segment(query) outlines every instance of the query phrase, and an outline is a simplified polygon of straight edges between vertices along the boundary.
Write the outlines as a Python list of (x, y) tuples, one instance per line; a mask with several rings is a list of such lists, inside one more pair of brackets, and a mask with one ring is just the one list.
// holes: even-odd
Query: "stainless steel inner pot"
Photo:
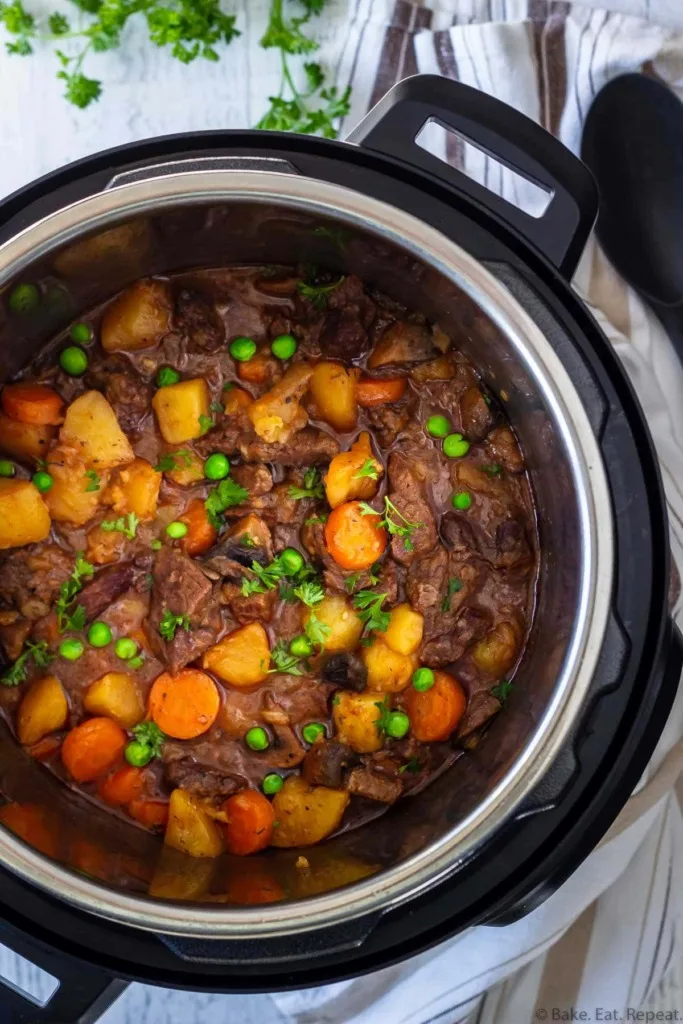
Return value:
[[(328, 841), (323, 850), (332, 858), (371, 849), (377, 872), (351, 885), (299, 900), (244, 908), (151, 899), (89, 879), (32, 848), (0, 827), (0, 862), (29, 881), (84, 910), (118, 922), (158, 932), (211, 937), (280, 936), (316, 929), (401, 903), (454, 872), (486, 842), (540, 780), (571, 733), (592, 679), (604, 636), (613, 577), (612, 511), (601, 456), (578, 393), (545, 337), (503, 285), (458, 245), (411, 215), (351, 189), (300, 176), (281, 161), (264, 159), (226, 167), (223, 160), (208, 157), (116, 179), (108, 190), (64, 208), (20, 233), (0, 247), (0, 291), (26, 280), (46, 282), (46, 300), (21, 331), (0, 312), (0, 381), (27, 365), (45, 342), (78, 314), (99, 303), (139, 276), (233, 263), (308, 261), (355, 274), (440, 323), (503, 401), (525, 452), (537, 503), (542, 556), (536, 616), (512, 699), (478, 746), (417, 797), (403, 801), (369, 826)], [(13, 799), (41, 799), (66, 811), (86, 835), (95, 831), (100, 840), (156, 857), (161, 843), (131, 826), (121, 831), (84, 799), (75, 796), (22, 753), (5, 729), (0, 740), (0, 790)]]

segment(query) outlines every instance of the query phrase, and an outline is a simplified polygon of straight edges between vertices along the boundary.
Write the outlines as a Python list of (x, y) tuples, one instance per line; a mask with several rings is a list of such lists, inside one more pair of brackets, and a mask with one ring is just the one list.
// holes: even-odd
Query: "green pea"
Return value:
[(179, 521), (173, 521), (166, 528), (166, 533), (173, 539), (180, 539), (188, 533), (188, 525)]
[(451, 503), (457, 509), (462, 510), (466, 510), (470, 508), (472, 504), (472, 498), (469, 492), (458, 492), (452, 496)]
[(157, 373), (156, 378), (156, 383), (159, 388), (169, 386), (176, 384), (180, 381), (180, 374), (174, 369), (170, 367), (161, 367)]
[(447, 435), (443, 442), (443, 451), (446, 456), (450, 458), (458, 458), (466, 455), (469, 450), (470, 446), (469, 442), (464, 439), (461, 433), (455, 433)]
[(399, 711), (394, 711), (387, 716), (387, 720), (385, 728), (387, 735), (393, 738), (399, 739), (404, 737), (410, 729), (410, 719), (406, 713)]
[(303, 568), (304, 562), (304, 558), (300, 552), (293, 548), (289, 547), (283, 551), (279, 557), (280, 563), (288, 576), (294, 576)]
[(80, 345), (87, 345), (93, 340), (93, 332), (91, 326), (83, 322), (78, 322), (73, 325), (70, 332), (70, 335), (73, 341)]
[(266, 750), (269, 746), (269, 739), (266, 730), (260, 727), (253, 727), (246, 732), (245, 739), (246, 745), (251, 749), (255, 751), (261, 751)]
[(285, 783), (281, 776), (276, 773), (270, 773), (262, 780), (262, 789), (265, 795), (273, 795), (279, 792)]
[(60, 655), (67, 660), (74, 661), (78, 659), (83, 655), (85, 648), (84, 644), (80, 640), (73, 638), (68, 638), (61, 642), (58, 650)]
[(38, 305), (40, 298), (40, 294), (37, 287), (31, 284), (19, 284), (11, 293), (8, 301), (9, 307), (13, 312), (20, 313), (31, 311)]
[(106, 623), (99, 621), (95, 621), (90, 627), (87, 634), (88, 641), (93, 647), (100, 648), (106, 647), (112, 640), (112, 633), (110, 628)]
[(238, 337), (229, 345), (229, 352), (233, 359), (240, 362), (245, 362), (251, 359), (256, 352), (257, 348), (256, 344), (252, 339), (245, 337)]
[(318, 738), (326, 734), (325, 726), (321, 723), (313, 722), (304, 726), (302, 730), (302, 736), (305, 742), (312, 745)]
[(276, 357), (284, 361), (289, 359), (295, 354), (297, 347), (297, 343), (294, 337), (290, 334), (284, 334), (275, 338), (271, 345), (271, 351)]
[(117, 640), (115, 644), (115, 652), (118, 657), (123, 660), (127, 660), (135, 656), (138, 650), (138, 646), (136, 642), (130, 638), (126, 638), (125, 637)]
[(434, 672), (430, 669), (425, 667), (421, 667), (414, 672), (412, 679), (413, 688), (420, 692), (424, 692), (432, 688), (435, 682)]
[(144, 767), (152, 760), (153, 754), (151, 747), (141, 741), (133, 740), (126, 745), (124, 752), (125, 758), (130, 765), (137, 767)]
[(6, 478), (14, 476), (16, 471), (14, 464), (8, 460), (0, 460), (0, 477), (4, 477)]
[(61, 352), (59, 359), (59, 363), (61, 367), (68, 375), (76, 377), (82, 376), (85, 372), (88, 366), (88, 358), (83, 349), (78, 346), (69, 346)]
[(442, 438), (446, 436), (450, 429), (450, 422), (447, 417), (440, 415), (433, 415), (426, 421), (425, 428), (428, 434), (437, 438)]
[(224, 479), (229, 475), (230, 469), (230, 465), (229, 461), (225, 455), (221, 453), (214, 453), (204, 462), (204, 473), (206, 478), (212, 480), (220, 480)]
[(290, 652), (297, 657), (309, 657), (313, 652), (313, 646), (306, 635), (300, 635), (293, 638), (289, 646)]
[(41, 493), (47, 493), (52, 487), (54, 482), (52, 476), (48, 473), (44, 471), (39, 471), (32, 477), (32, 481), (37, 490)]

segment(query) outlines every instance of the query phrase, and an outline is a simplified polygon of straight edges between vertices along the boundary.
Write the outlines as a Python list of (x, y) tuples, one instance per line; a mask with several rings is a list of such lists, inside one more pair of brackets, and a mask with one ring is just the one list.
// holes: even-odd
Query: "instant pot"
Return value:
[[(383, 817), (307, 852), (319, 883), (293, 900), (251, 907), (149, 897), (124, 884), (105, 883), (39, 852), (3, 827), (0, 831), (0, 939), (59, 979), (62, 985), (46, 1007), (38, 1007), (7, 987), (0, 995), (3, 1023), (93, 1021), (129, 980), (220, 992), (274, 991), (326, 983), (385, 967), (475, 924), (506, 925), (528, 912), (557, 888), (598, 843), (636, 785), (661, 733), (678, 685), (683, 651), (668, 611), (669, 556), (666, 511), (656, 457), (641, 409), (615, 354), (569, 283), (597, 213), (597, 192), (588, 170), (542, 128), (492, 97), (445, 79), (421, 75), (399, 83), (343, 143), (281, 133), (209, 132), (162, 138), (115, 149), (71, 165), (10, 196), (0, 207), (0, 381), (26, 366), (49, 338), (139, 276), (233, 263), (310, 263), (352, 273), (439, 323), (478, 370), (513, 424), (526, 456), (538, 514), (542, 564), (533, 628), (509, 702), (478, 744), (424, 791), (395, 805)], [(0, 791), (6, 799), (47, 803), (86, 838), (158, 858), (161, 843), (132, 825), (124, 827), (65, 788), (25, 755), (4, 727), (0, 737)], [(536, 217), (422, 149), (416, 139), (430, 123), (456, 134), (545, 192), (547, 209)], [(43, 300), (35, 311), (18, 317), (2, 299), (17, 283), (38, 282)], [(339, 889), (326, 882), (340, 863), (367, 864), (352, 883)]]

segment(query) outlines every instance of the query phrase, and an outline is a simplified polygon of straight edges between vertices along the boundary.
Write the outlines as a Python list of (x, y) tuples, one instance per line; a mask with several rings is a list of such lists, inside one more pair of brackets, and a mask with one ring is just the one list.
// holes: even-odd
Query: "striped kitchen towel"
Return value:
[[(683, 699), (679, 699), (646, 776), (601, 845), (558, 892), (524, 920), (502, 929), (478, 927), (408, 962), (358, 980), (300, 993), (278, 994), (275, 999), (280, 1011), (297, 1024), (448, 1024), (465, 1020), (483, 1024), (523, 1024), (535, 1020), (568, 1019), (572, 1008), (587, 1021), (628, 1019), (628, 1010), (683, 1011), (683, 818), (674, 787), (683, 770)], [(638, 70), (658, 75), (683, 96), (683, 33), (682, 0), (613, 0), (614, 12), (540, 0), (472, 0), (424, 5), (398, 0), (351, 0), (351, 17), (343, 42), (333, 49), (338, 85), (353, 85), (353, 105), (345, 127), (350, 129), (395, 82), (421, 71), (455, 78), (500, 98), (544, 125), (576, 153), (579, 149), (583, 121), (594, 96), (606, 82), (624, 72)], [(671, 521), (672, 548), (679, 567), (683, 566), (683, 371), (659, 323), (609, 265), (594, 242), (589, 244), (573, 284), (591, 307), (627, 369), (648, 418), (661, 461)], [(434, 142), (436, 154), (507, 197), (513, 187), (507, 172), (480, 153), (452, 138)], [(651, 9), (658, 22), (624, 13)]]

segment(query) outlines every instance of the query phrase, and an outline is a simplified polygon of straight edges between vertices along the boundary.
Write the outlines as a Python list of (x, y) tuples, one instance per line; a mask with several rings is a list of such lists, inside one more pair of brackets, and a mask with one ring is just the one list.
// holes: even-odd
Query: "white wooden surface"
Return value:
[[(279, 72), (276, 59), (258, 47), (270, 0), (234, 0), (225, 7), (237, 11), (242, 38), (232, 44), (221, 63), (196, 62), (189, 70), (144, 42), (140, 33), (131, 29), (121, 50), (99, 56), (89, 70), (105, 81), (103, 100), (81, 113), (61, 100), (59, 85), (54, 81), (55, 63), (48, 51), (32, 59), (7, 58), (0, 52), (0, 198), (38, 176), (69, 161), (107, 147), (160, 134), (215, 128), (238, 128), (252, 125), (264, 111), (267, 96), (279, 88)], [(102, 1024), (263, 1024), (276, 1024), (283, 1019), (268, 996), (211, 996), (133, 985), (102, 1018)], [(320, 24), (321, 59), (336, 71), (353, 1), (330, 0), (330, 9)], [(683, 26), (683, 0), (605, 0), (590, 4)], [(36, 973), (0, 946), (0, 974), (40, 992)], [(441, 21), (456, 11), (477, 9), (482, 0), (437, 0)], [(60, 5), (46, 0), (31, 0), (31, 9), (53, 10)], [(492, 7), (506, 0), (491, 0)]]

